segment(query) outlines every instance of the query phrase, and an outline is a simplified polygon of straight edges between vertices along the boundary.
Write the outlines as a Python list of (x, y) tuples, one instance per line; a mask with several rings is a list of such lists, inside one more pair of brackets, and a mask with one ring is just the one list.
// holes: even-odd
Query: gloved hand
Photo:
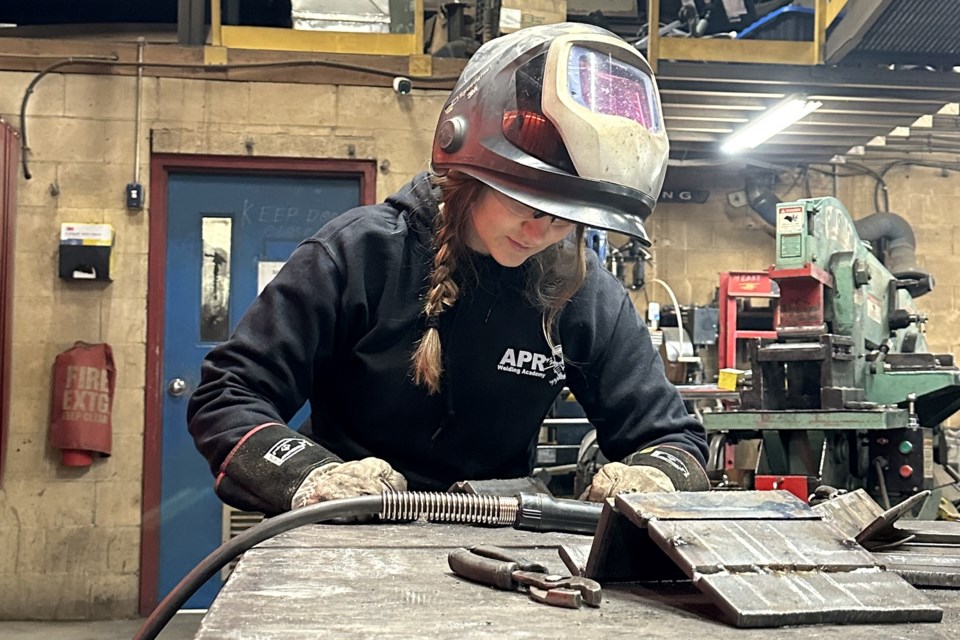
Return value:
[(690, 453), (677, 447), (664, 445), (644, 449), (627, 457), (623, 463), (613, 462), (605, 464), (594, 477), (590, 486), (585, 490), (579, 499), (597, 502), (624, 492), (642, 492), (703, 491), (710, 489), (709, 479), (700, 462)]
[(295, 493), (291, 502), (291, 510), (324, 501), (367, 495), (378, 495), (386, 491), (405, 491), (407, 487), (406, 479), (382, 459), (371, 457), (360, 460), (342, 463), (332, 463), (313, 470), (305, 479)]
[(666, 473), (654, 467), (646, 466), (631, 466), (618, 462), (612, 462), (604, 465), (594, 476), (591, 484), (579, 499), (594, 502), (600, 502), (621, 493), (637, 492), (641, 493), (656, 492), (671, 492), (676, 490), (675, 486)]

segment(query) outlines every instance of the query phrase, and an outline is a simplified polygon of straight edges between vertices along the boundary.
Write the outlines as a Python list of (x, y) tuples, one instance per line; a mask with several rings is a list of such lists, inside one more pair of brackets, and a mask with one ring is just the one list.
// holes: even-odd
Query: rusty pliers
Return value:
[(598, 608), (602, 600), (602, 589), (599, 583), (589, 578), (551, 575), (544, 565), (527, 561), (500, 547), (483, 545), (469, 548), (459, 548), (448, 554), (448, 564), (455, 574), (469, 580), (505, 590), (520, 590), (525, 587), (530, 597), (537, 602), (567, 608), (580, 608), (583, 603)]

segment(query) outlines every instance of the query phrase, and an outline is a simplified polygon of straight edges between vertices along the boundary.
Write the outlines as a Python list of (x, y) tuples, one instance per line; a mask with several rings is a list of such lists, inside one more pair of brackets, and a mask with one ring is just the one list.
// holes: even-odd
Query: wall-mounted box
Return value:
[(61, 227), (59, 255), (59, 277), (68, 280), (83, 280), (112, 281), (112, 248), (114, 237), (114, 228), (107, 224), (93, 224), (63, 223)]

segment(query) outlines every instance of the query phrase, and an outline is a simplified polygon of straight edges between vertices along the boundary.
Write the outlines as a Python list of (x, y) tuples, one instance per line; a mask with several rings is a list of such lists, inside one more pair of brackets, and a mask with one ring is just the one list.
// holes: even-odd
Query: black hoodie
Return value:
[[(202, 364), (201, 382), (188, 405), (189, 426), (197, 446), (218, 476), (217, 492), (226, 501), (241, 507), (280, 512), (308, 470), (332, 459), (383, 458), (408, 479), (410, 490), (443, 490), (459, 480), (523, 477), (530, 474), (540, 423), (563, 386), (569, 387), (597, 430), (599, 444), (606, 458), (617, 461), (647, 445), (668, 444), (685, 449), (702, 462), (706, 448), (703, 428), (685, 409), (677, 391), (665, 378), (662, 363), (624, 288), (588, 250), (587, 280), (558, 317), (557, 352), (552, 353), (542, 333), (542, 315), (524, 296), (524, 267), (505, 268), (486, 255), (474, 257), (478, 279), (464, 278), (459, 300), (439, 320), (445, 364), (440, 393), (432, 396), (413, 384), (410, 374), (411, 353), (424, 328), (421, 312), (433, 258), (430, 225), (437, 212), (437, 197), (423, 173), (384, 203), (357, 208), (334, 219), (296, 249), (285, 266), (250, 307), (230, 339), (213, 349)], [(292, 430), (274, 426), (266, 446), (258, 445), (255, 463), (236, 455), (257, 425), (285, 424), (307, 399), (312, 406), (310, 441), (291, 448)], [(266, 448), (276, 455), (280, 439), (287, 451), (308, 449), (304, 463), (284, 469), (274, 456), (266, 476), (260, 467)], [(280, 493), (264, 485), (280, 482)]]

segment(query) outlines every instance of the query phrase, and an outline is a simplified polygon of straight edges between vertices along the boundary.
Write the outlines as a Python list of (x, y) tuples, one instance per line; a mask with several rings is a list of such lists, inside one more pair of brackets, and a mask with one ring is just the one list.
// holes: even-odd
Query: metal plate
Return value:
[(900, 530), (905, 535), (913, 535), (915, 543), (947, 544), (960, 546), (960, 522), (950, 521), (927, 521), (901, 520), (896, 525), (896, 529)]
[(920, 592), (907, 585), (900, 576), (877, 569), (867, 569), (850, 572), (764, 572), (748, 574), (724, 573), (700, 577), (694, 581), (697, 587), (712, 597), (729, 623), (739, 627), (772, 627), (802, 624), (843, 623), (940, 622), (943, 612)]
[(780, 571), (810, 571), (827, 570), (832, 572), (879, 568), (879, 563), (871, 554), (831, 526), (821, 521), (755, 521), (732, 520), (728, 521), (674, 522), (649, 522), (648, 527), (650, 538), (692, 579), (698, 574), (733, 573), (757, 573), (765, 570)]
[(806, 504), (787, 491), (752, 491), (746, 492), (724, 491), (704, 492), (640, 493), (619, 494), (616, 499), (616, 505), (620, 511), (640, 525), (649, 519), (668, 520), (706, 520), (711, 519), (724, 520), (803, 519), (820, 520), (820, 515), (812, 512)]
[(874, 556), (890, 571), (897, 573), (914, 586), (960, 588), (960, 545), (907, 543), (894, 550), (882, 552), (874, 552)]

